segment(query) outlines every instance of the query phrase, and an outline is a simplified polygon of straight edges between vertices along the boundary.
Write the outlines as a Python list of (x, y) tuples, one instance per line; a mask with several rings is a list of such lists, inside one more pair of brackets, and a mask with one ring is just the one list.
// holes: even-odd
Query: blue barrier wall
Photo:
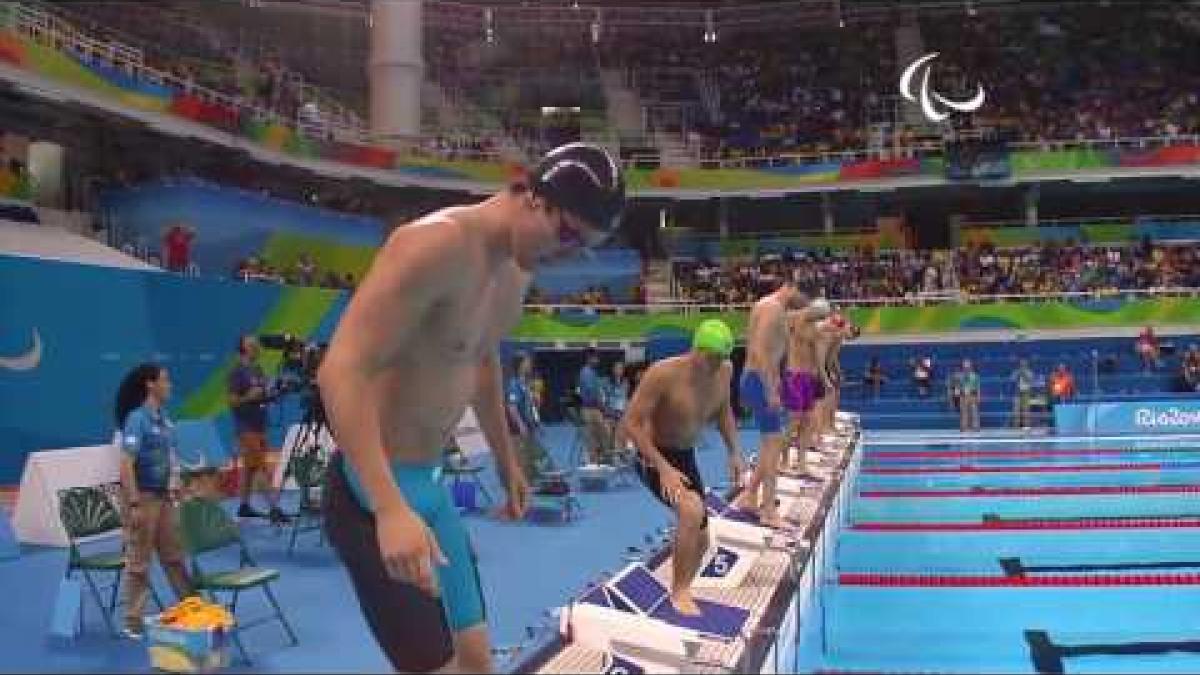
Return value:
[(580, 293), (594, 286), (606, 286), (614, 300), (627, 301), (634, 299), (634, 289), (640, 280), (641, 270), (641, 259), (636, 251), (628, 249), (602, 249), (594, 252), (591, 258), (578, 258), (541, 268), (537, 271), (533, 284), (552, 300), (567, 294)]
[[(178, 411), (203, 394), (213, 398), (214, 378), (220, 378), (220, 368), (232, 362), (237, 336), (284, 326), (315, 339), (327, 338), (345, 299), (338, 292), (187, 278), (176, 275), (0, 256), (0, 288), (4, 289), (4, 301), (0, 303), (0, 353), (9, 367), (0, 367), (0, 485), (18, 482), (26, 453), (36, 450), (94, 444), (111, 438), (113, 396), (120, 380), (135, 364), (152, 359), (168, 366), (174, 382), (173, 409)], [(26, 370), (13, 369), (11, 359), (24, 355), (36, 363)], [(40, 358), (31, 352), (36, 337), (41, 345)], [(227, 420), (220, 423), (227, 433)]]
[[(110, 191), (101, 198), (104, 221), (112, 225), (122, 243), (141, 243), (158, 254), (165, 231), (174, 224), (183, 223), (196, 230), (191, 256), (205, 276), (230, 277), (236, 261), (261, 253), (272, 235), (295, 235), (350, 246), (379, 248), (389, 227), (381, 219), (329, 211), (191, 178)], [(533, 283), (552, 299), (586, 290), (592, 286), (607, 286), (617, 300), (631, 300), (642, 269), (639, 255), (632, 249), (609, 249), (597, 251), (591, 259), (576, 259), (538, 269)]]
[(166, 228), (178, 223), (189, 225), (198, 232), (192, 248), (192, 258), (206, 275), (230, 276), (235, 261), (261, 253), (271, 235), (283, 233), (323, 239), (351, 246), (379, 247), (383, 241), (386, 229), (384, 222), (376, 218), (346, 214), (273, 198), (247, 191), (219, 186), (199, 180), (187, 179), (181, 181), (156, 183), (108, 192), (101, 199), (103, 216), (125, 240), (139, 239), (153, 251), (158, 251)]

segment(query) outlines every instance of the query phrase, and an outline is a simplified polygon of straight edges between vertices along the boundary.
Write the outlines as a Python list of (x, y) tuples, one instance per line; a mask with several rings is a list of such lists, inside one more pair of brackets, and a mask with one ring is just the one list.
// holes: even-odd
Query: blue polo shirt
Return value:
[(627, 405), (629, 394), (629, 382), (623, 378), (616, 381), (610, 378), (605, 378), (604, 383), (604, 394), (607, 407), (613, 414), (618, 415), (623, 414)]
[(578, 391), (581, 401), (581, 406), (587, 408), (598, 408), (602, 407), (603, 399), (603, 386), (600, 378), (592, 366), (585, 366), (580, 370), (578, 385)]
[[(238, 433), (247, 432), (265, 432), (267, 419), (267, 404), (261, 401), (243, 403), (232, 408), (235, 429)], [(264, 371), (257, 363), (247, 366), (239, 363), (229, 375), (228, 384), (228, 391), (240, 397), (246, 395), (252, 388), (260, 387), (266, 390), (267, 381)]]
[(528, 384), (513, 376), (508, 383), (506, 398), (508, 404), (514, 406), (520, 415), (521, 420), (528, 429), (532, 429), (538, 425), (538, 417), (535, 408), (532, 393)]
[(127, 416), (121, 442), (122, 451), (134, 460), (135, 474), (139, 490), (149, 492), (164, 493), (169, 489), (172, 467), (172, 457), (177, 447), (174, 423), (161, 408), (156, 411), (144, 405), (133, 411)]

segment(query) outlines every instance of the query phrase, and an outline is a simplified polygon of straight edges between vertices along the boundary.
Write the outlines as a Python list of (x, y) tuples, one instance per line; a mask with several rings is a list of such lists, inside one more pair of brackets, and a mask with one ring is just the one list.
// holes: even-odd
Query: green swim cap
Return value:
[(701, 323), (694, 333), (692, 346), (695, 350), (707, 352), (726, 357), (731, 354), (734, 344), (734, 338), (731, 330), (725, 322), (717, 319), (709, 319)]

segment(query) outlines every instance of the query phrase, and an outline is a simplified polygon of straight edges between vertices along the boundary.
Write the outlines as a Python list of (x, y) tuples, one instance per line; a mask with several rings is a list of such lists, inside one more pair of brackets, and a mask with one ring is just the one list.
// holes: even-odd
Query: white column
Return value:
[(372, 135), (377, 143), (394, 147), (402, 146), (419, 136), (421, 129), (421, 93), (423, 78), (423, 0), (371, 0), (370, 52), (369, 67), (370, 101), (370, 122)]

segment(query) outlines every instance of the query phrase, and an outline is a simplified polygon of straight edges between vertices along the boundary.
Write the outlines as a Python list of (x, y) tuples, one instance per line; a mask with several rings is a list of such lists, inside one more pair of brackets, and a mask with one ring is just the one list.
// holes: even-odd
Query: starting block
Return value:
[(560, 614), (560, 629), (567, 640), (597, 651), (611, 652), (614, 642), (649, 648), (677, 658), (686, 658), (695, 651), (690, 645), (708, 642), (731, 643), (743, 638), (747, 631), (750, 617), (749, 610), (699, 599), (696, 601), (701, 611), (700, 616), (685, 616), (678, 613), (670, 601), (668, 589), (642, 563), (633, 563), (610, 581), (595, 587), (570, 605)]
[[(705, 497), (706, 510), (712, 524), (715, 519), (722, 522), (716, 523), (714, 532), (719, 531), (728, 539), (753, 546), (762, 546), (767, 536), (777, 532), (774, 530), (763, 526), (757, 515), (734, 507), (719, 495), (710, 491)], [(781, 492), (776, 495), (779, 501), (779, 511), (785, 512), (790, 510), (796, 498)], [(791, 528), (786, 528), (782, 531), (786, 534), (790, 532)]]
[(577, 473), (582, 491), (595, 492), (608, 490), (615, 478), (617, 471), (616, 466), (601, 464), (587, 464), (578, 468)]
[(677, 668), (673, 668), (663, 664), (646, 661), (627, 655), (620, 654), (615, 651), (609, 651), (604, 654), (602, 666), (599, 672), (605, 675), (643, 675), (650, 673), (674, 675), (680, 672)]
[(569, 494), (563, 495), (544, 495), (538, 494), (532, 496), (530, 504), (525, 517), (532, 522), (545, 524), (554, 523), (568, 523), (576, 518), (580, 509), (578, 502), (575, 497)]
[(795, 498), (801, 498), (807, 495), (819, 496), (822, 485), (824, 485), (824, 481), (808, 477), (803, 478), (790, 476), (781, 474), (777, 479), (776, 486), (777, 494)]
[(728, 541), (722, 541), (722, 537), (717, 532), (721, 519), (710, 518), (710, 527), (715, 535), (714, 540), (705, 554), (700, 570), (693, 582), (694, 588), (709, 588), (730, 589), (740, 587), (759, 557), (764, 542), (760, 539), (757, 547), (753, 548), (740, 547)]

